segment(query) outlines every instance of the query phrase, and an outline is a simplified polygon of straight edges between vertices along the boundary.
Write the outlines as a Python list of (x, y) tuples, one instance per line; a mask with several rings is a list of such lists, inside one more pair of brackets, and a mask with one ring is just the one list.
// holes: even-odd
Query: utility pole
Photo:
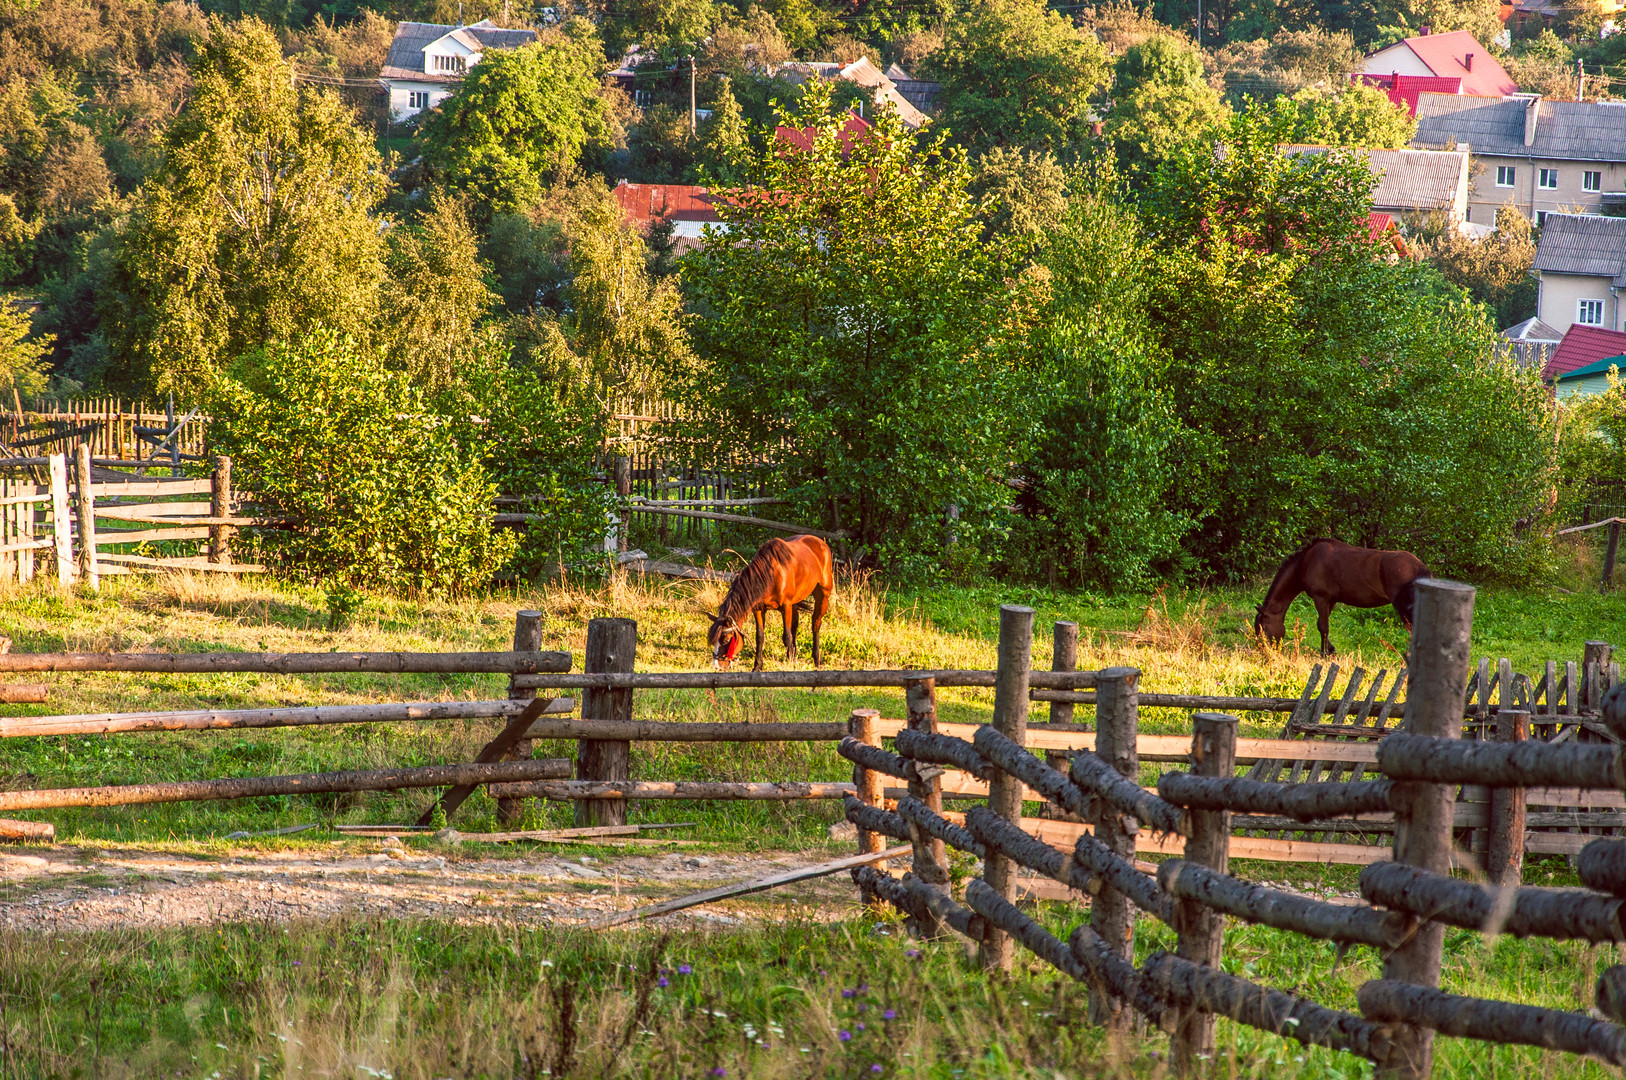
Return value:
[(1200, 50), (1202, 44), (1203, 23), (1202, 4), (1202, 0), (1197, 0), (1197, 13), (1196, 42)]
[(1576, 101), (1583, 101), (1584, 74), (1584, 68), (1582, 59), (1577, 58), (1576, 62), (1577, 68), (1577, 82)]
[(692, 54), (689, 58), (691, 68), (690, 91), (691, 119), (691, 136), (697, 136), (697, 124), (696, 93), (695, 86), (696, 82), (695, 59)]

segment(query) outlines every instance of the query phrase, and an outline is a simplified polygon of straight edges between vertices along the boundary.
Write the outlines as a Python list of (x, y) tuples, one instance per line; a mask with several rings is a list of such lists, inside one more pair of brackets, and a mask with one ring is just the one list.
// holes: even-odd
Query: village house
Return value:
[(1547, 100), (1529, 95), (1500, 99), (1425, 93), (1419, 96), (1418, 129), (1411, 146), (1469, 150), (1476, 159), (1468, 213), (1470, 221), (1492, 225), (1499, 207), (1510, 202), (1538, 225), (1553, 213), (1597, 212), (1611, 205), (1626, 205), (1626, 103)]
[[(1405, 149), (1356, 149), (1351, 152), (1361, 155), (1378, 181), (1373, 194), (1373, 211), (1412, 226), (1420, 225), (1434, 215), (1441, 215), (1454, 226), (1465, 223), (1469, 192), (1470, 155), (1463, 151), (1436, 151)], [(1295, 144), (1282, 147), (1284, 152), (1298, 154), (1319, 154), (1328, 152), (1329, 147)]]
[(457, 26), (413, 22), (399, 22), (379, 78), (387, 92), (390, 119), (397, 123), (438, 105), (453, 93), (467, 70), (477, 64), (487, 49), (514, 49), (537, 40), (534, 30), (500, 28), (486, 20), (471, 25)]
[(1466, 31), (1430, 34), (1425, 26), (1422, 34), (1406, 39), (1366, 56), (1356, 77), (1369, 84), (1385, 89), (1392, 100), (1416, 114), (1418, 94), (1428, 92), (1473, 96), (1500, 97), (1517, 93), (1517, 85), (1485, 47)]
[(1620, 294), (1626, 287), (1626, 218), (1550, 213), (1540, 234), (1533, 269), (1539, 280), (1538, 319), (1548, 327), (1566, 336), (1572, 325), (1612, 331), (1624, 330)]

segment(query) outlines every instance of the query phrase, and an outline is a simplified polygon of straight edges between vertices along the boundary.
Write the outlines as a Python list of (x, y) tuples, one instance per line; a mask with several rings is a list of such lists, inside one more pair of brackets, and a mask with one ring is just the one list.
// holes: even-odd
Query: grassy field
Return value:
[[(767, 898), (761, 926), (726, 932), (588, 934), (568, 928), (362, 920), (57, 934), (0, 929), (0, 1076), (910, 1076), (947, 1078), (1163, 1074), (1160, 1036), (1113, 1048), (1081, 1020), (1082, 994), (1043, 966), (1024, 961), (1006, 981), (980, 977), (957, 945), (908, 942), (894, 921), (859, 914), (835, 923), (811, 921)], [(703, 613), (720, 599), (720, 586), (619, 579), (436, 604), (371, 598), (347, 629), (330, 633), (320, 592), (257, 580), (216, 582), (185, 577), (111, 580), (94, 598), (35, 587), (0, 593), (0, 629), (19, 651), (114, 649), (437, 650), (506, 648), (518, 608), (542, 610), (545, 647), (582, 653), (587, 619), (615, 615), (639, 620), (639, 669), (688, 670), (707, 666)], [(1013, 586), (888, 591), (847, 580), (826, 629), (827, 663), (839, 667), (992, 667), (1000, 602), (1035, 606), (1047, 656), (1049, 622), (1069, 618), (1082, 626), (1080, 666), (1136, 665), (1147, 690), (1296, 695), (1317, 659), (1300, 632), (1281, 650), (1260, 651), (1245, 631), (1262, 588), (1108, 597)], [(491, 722), (6, 740), (0, 759), (8, 786), (116, 783), (466, 760), (493, 732)], [(224, 833), (301, 824), (410, 820), (430, 798), (425, 792), (50, 812), (63, 842), (104, 850), (265, 851), (331, 843), (326, 828), (288, 838), (225, 842)], [(141, 676), (52, 674), (50, 705), (11, 707), (14, 714), (503, 696), (502, 676)], [(1626, 642), (1621, 601), (1570, 580), (1541, 590), (1482, 589), (1475, 624), (1475, 655), (1509, 656), (1518, 671), (1579, 657), (1585, 639)], [(1615, 949), (1450, 936), (1446, 985), (1459, 991), (1569, 1008), (1583, 1007), (1597, 968), (1616, 961)], [(634, 821), (699, 821), (686, 834), (723, 851), (824, 849), (835, 804), (634, 804)], [(1236, 972), (1346, 1008), (1380, 961), (1358, 948), (1336, 965), (1331, 947), (1256, 928), (1232, 927), (1226, 961)], [(652, 779), (844, 779), (850, 769), (827, 746), (634, 746), (633, 776)], [(897, 691), (638, 692), (636, 716), (680, 720), (840, 720), (854, 707), (902, 708)], [(1223, 1075), (1362, 1076), (1365, 1063), (1222, 1024)], [(1439, 1076), (1589, 1076), (1604, 1070), (1568, 1058), (1444, 1041)], [(1397, 667), (1406, 636), (1388, 613), (1339, 610), (1332, 621), (1341, 666)], [(1312, 889), (1351, 890), (1350, 870), (1238, 864), (1237, 873)], [(991, 693), (943, 691), (944, 719), (986, 719)], [(494, 827), (494, 804), (477, 795), (453, 822), (466, 831)], [(1144, 709), (1146, 730), (1181, 731), (1184, 713)], [(1561, 861), (1532, 865), (1531, 881), (1572, 881)], [(1244, 716), (1248, 732), (1275, 733), (1280, 715)], [(1064, 934), (1078, 913), (1055, 905), (1042, 916)], [(532, 823), (568, 823), (568, 807), (537, 808)], [(1142, 949), (1172, 943), (1165, 931), (1143, 922)], [(489, 845), (467, 844), (464, 857), (507, 855)], [(1288, 623), (1314, 621), (1302, 600)]]

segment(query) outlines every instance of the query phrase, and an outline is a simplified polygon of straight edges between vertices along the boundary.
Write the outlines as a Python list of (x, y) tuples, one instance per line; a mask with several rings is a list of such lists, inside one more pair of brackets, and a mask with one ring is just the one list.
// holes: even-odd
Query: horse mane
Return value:
[(1295, 568), (1304, 555), (1315, 545), (1322, 542), (1337, 542), (1334, 537), (1316, 536), (1307, 540), (1281, 563), (1265, 595), (1265, 603), (1269, 602), (1270, 597), (1274, 595), (1277, 587), (1291, 570)]
[(749, 612), (770, 586), (776, 569), (793, 561), (792, 549), (786, 541), (776, 537), (765, 542), (746, 566), (736, 576), (718, 609), (719, 617), (737, 623), (741, 616)]

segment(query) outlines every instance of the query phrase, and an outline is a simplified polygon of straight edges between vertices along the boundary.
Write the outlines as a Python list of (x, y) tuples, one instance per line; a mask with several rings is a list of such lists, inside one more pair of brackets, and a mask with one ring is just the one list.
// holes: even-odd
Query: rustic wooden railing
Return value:
[[(1626, 750), (1618, 745), (1546, 744), (1518, 740), (1529, 714), (1512, 709), (1499, 713), (1492, 743), (1462, 740), (1462, 688), (1467, 675), (1473, 589), (1432, 579), (1419, 584), (1410, 692), (1402, 728), (1372, 747), (1381, 779), (1282, 783), (1237, 776), (1241, 745), (1233, 716), (1199, 712), (1187, 748), (1190, 771), (1165, 773), (1153, 792), (1139, 786), (1137, 672), (1120, 668), (1097, 673), (1097, 746), (1073, 751), (1064, 770), (1034, 755), (1022, 660), (1030, 652), (1032, 610), (1006, 607), (1001, 620), (1001, 678), (992, 722), (963, 739), (935, 721), (935, 688), (927, 678), (909, 685), (910, 721), (885, 751), (872, 717), (854, 713), (839, 751), (854, 762), (856, 795), (846, 800), (846, 816), (860, 829), (860, 851), (876, 850), (887, 836), (911, 843), (914, 866), (899, 880), (867, 865), (851, 872), (864, 898), (899, 907), (918, 934), (937, 937), (950, 929), (976, 942), (986, 968), (1009, 968), (1013, 940), (1091, 990), (1093, 1019), (1126, 1032), (1136, 1012), (1170, 1032), (1177, 1066), (1188, 1075), (1213, 1054), (1215, 1016), (1371, 1059), (1386, 1077), (1430, 1076), (1434, 1033), (1567, 1051), (1626, 1066), (1626, 965), (1608, 969), (1595, 997), (1605, 1021), (1586, 1014), (1457, 995), (1440, 990), (1443, 932), (1448, 924), (1495, 934), (1626, 942), (1626, 840), (1595, 838), (1579, 855), (1583, 889), (1522, 888), (1517, 853), (1505, 842), (1491, 848), (1488, 887), (1449, 876), (1454, 863), (1468, 861), (1452, 846), (1457, 786), (1478, 785), (1509, 794), (1509, 820), (1492, 826), (1509, 837), (1521, 831), (1524, 789), (1546, 785), (1619, 792), (1626, 784)], [(1394, 816), (1393, 854), (1364, 868), (1359, 882), (1365, 906), (1334, 905), (1229, 876), (1228, 858), (1243, 854), (1230, 834), (1232, 813), (1275, 815), (1305, 821), (1380, 813)], [(1359, 988), (1358, 1014), (1337, 1010), (1220, 971), (1225, 916), (1339, 943), (1377, 948), (1385, 959), (1383, 975)], [(1017, 908), (1017, 866), (1092, 898), (1090, 918), (1062, 942)], [(1134, 907), (1174, 927), (1178, 945), (1133, 965)], [(1046, 830), (1055, 823), (1023, 818), (1014, 791), (1046, 799), (1090, 826), (1065, 840)], [(954, 815), (941, 807), (948, 768), (989, 784), (989, 803)], [(957, 898), (949, 891), (945, 844), (984, 859), (983, 873)], [(1141, 833), (1168, 838), (1172, 857), (1153, 869), (1133, 860)], [(1599, 705), (1606, 725), (1626, 732), (1626, 693), (1614, 688)], [(883, 777), (906, 781), (909, 793), (886, 800)]]

